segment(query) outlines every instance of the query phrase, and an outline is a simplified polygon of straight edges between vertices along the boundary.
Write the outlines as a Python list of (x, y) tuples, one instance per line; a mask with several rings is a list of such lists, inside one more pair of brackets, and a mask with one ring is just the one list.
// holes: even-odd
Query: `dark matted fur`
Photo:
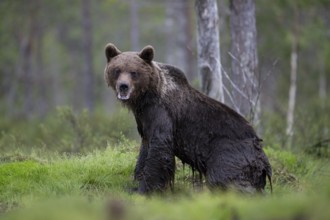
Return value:
[(173, 186), (175, 167), (175, 156), (205, 176), (208, 186), (224, 189), (234, 187), (242, 191), (249, 192), (263, 191), (266, 183), (266, 177), (270, 179), (272, 174), (271, 167), (266, 156), (263, 151), (261, 142), (254, 130), (243, 117), (227, 106), (206, 96), (190, 86), (182, 71), (175, 67), (153, 61), (154, 51), (151, 46), (147, 46), (140, 52), (121, 52), (112, 44), (107, 44), (106, 49), (107, 64), (105, 70), (106, 83), (114, 89), (118, 97), (134, 114), (137, 124), (138, 131), (142, 138), (142, 143), (134, 175), (139, 184), (138, 191), (144, 193), (155, 191), (162, 191), (168, 186)]

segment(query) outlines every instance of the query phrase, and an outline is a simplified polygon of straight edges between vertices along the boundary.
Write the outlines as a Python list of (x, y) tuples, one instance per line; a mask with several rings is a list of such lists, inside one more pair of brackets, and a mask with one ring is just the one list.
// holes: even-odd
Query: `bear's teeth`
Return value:
[(117, 95), (118, 99), (123, 100), (128, 100), (129, 99), (129, 95), (124, 95), (118, 94), (118, 97)]

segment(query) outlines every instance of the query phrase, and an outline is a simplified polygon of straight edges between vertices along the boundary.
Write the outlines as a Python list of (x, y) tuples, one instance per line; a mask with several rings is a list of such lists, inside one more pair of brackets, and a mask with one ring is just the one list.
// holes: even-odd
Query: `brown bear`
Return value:
[(257, 136), (255, 131), (243, 117), (227, 106), (203, 94), (191, 86), (181, 70), (173, 66), (153, 61), (154, 55), (154, 50), (152, 46), (147, 46), (139, 52), (121, 52), (112, 44), (108, 44), (105, 49), (107, 62), (105, 70), (105, 79), (107, 83), (115, 92), (118, 99), (128, 108), (132, 111), (135, 117), (138, 131), (142, 139), (141, 147), (134, 174), (135, 179), (139, 183), (138, 192), (143, 193), (158, 191), (164, 191), (168, 186), (173, 187), (175, 168), (175, 157), (179, 158), (182, 162), (187, 164), (204, 176), (208, 185), (212, 188), (228, 189), (232, 187), (244, 192), (263, 192), (266, 184), (266, 176), (271, 181), (272, 170), (261, 144), (262, 140)]

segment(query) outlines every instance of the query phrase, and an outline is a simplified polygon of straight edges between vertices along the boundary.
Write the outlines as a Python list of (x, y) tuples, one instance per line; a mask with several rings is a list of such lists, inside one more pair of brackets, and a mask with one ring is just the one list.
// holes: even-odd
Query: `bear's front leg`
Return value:
[(156, 191), (161, 192), (165, 190), (169, 186), (173, 189), (174, 176), (175, 172), (175, 158), (173, 154), (170, 149), (166, 148), (153, 147), (149, 150), (147, 159), (145, 162), (145, 164), (141, 178), (139, 182), (139, 186), (138, 191), (141, 193), (147, 193)]
[[(143, 169), (142, 172), (137, 172), (139, 183), (138, 191), (141, 193), (147, 193), (155, 191), (164, 191), (167, 186), (173, 187), (175, 168), (175, 159), (173, 149), (173, 136), (172, 121), (165, 109), (154, 106), (149, 108), (144, 111), (143, 120), (143, 148), (140, 153), (138, 165), (143, 165)], [(147, 148), (147, 154), (145, 151)]]
[(141, 145), (137, 162), (135, 167), (134, 174), (134, 180), (140, 180), (143, 174), (143, 170), (145, 165), (145, 161), (146, 161), (148, 155), (148, 151), (147, 144), (145, 140), (143, 140), (141, 144)]

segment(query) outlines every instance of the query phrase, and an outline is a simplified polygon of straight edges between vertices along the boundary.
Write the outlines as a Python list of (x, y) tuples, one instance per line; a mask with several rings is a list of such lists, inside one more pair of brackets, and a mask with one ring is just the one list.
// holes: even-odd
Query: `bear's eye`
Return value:
[(112, 73), (115, 78), (117, 78), (120, 74), (121, 70), (120, 72), (120, 69), (117, 68), (113, 70)]
[(138, 73), (133, 71), (134, 72), (130, 72), (131, 75), (133, 79), (136, 79), (137, 78), (139, 74)]

